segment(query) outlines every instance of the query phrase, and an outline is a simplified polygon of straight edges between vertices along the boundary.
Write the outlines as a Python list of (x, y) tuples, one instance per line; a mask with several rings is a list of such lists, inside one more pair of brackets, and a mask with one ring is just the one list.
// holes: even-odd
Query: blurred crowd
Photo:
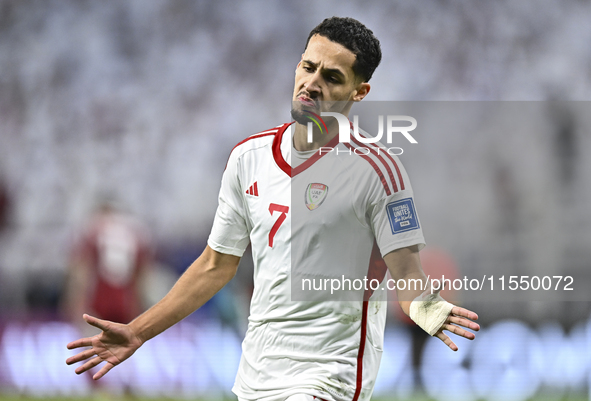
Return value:
[[(152, 273), (144, 289), (144, 307), (155, 301), (203, 248), (214, 216), (221, 175), (229, 152), (243, 137), (287, 121), (294, 71), (310, 29), (328, 15), (354, 16), (372, 29), (382, 43), (384, 58), (373, 79), (369, 101), (452, 101), (454, 110), (470, 121), (434, 120), (430, 130), (418, 131), (419, 146), (401, 157), (413, 180), (428, 244), (445, 249), (457, 262), (460, 275), (505, 274), (535, 275), (572, 274), (582, 287), (589, 282), (591, 215), (585, 201), (590, 195), (591, 164), (583, 154), (591, 145), (587, 130), (591, 95), (591, 3), (577, 0), (503, 1), (468, 3), (457, 0), (313, 2), (167, 0), (155, 2), (136, 0), (104, 2), (81, 0), (40, 1), (0, 0), (0, 319), (37, 313), (58, 315), (67, 292), (68, 268), (76, 239), (103, 193), (111, 193), (151, 234)], [(491, 304), (493, 297), (473, 308), (492, 321), (508, 315), (533, 320), (546, 316), (569, 325), (588, 316), (588, 301), (568, 309), (569, 301), (557, 298), (551, 308), (532, 302)], [(202, 311), (242, 330), (252, 284), (247, 256), (237, 278), (214, 302), (213, 312)], [(500, 111), (492, 121), (472, 113), (460, 114), (468, 101), (513, 101), (517, 108), (541, 117), (523, 131), (510, 124), (510, 110)], [(464, 302), (479, 303), (478, 293), (461, 296)]]

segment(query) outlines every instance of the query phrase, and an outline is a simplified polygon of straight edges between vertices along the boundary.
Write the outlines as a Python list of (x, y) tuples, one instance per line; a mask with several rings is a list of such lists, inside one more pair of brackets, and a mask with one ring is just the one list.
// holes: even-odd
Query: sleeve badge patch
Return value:
[(388, 204), (386, 207), (391, 228), (393, 234), (399, 233), (420, 228), (412, 197), (400, 200)]

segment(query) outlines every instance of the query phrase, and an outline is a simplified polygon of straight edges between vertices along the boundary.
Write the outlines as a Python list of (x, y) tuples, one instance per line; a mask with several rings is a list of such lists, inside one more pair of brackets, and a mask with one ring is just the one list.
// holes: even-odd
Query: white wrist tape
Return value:
[(439, 294), (439, 292), (432, 293), (428, 290), (413, 300), (410, 305), (409, 315), (412, 320), (430, 335), (433, 336), (442, 327), (454, 306), (454, 305), (444, 300)]

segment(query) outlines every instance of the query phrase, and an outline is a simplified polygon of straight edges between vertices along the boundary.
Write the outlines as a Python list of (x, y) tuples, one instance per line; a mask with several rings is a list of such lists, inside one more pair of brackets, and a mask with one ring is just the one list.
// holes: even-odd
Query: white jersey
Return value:
[[(289, 163), (293, 155), (290, 123), (252, 136), (238, 144), (231, 153), (222, 180), (218, 208), (208, 245), (218, 252), (240, 256), (251, 242), (254, 264), (254, 288), (247, 332), (242, 346), (243, 354), (233, 390), (239, 398), (250, 400), (283, 400), (293, 394), (303, 393), (329, 400), (370, 400), (381, 357), (386, 313), (386, 293), (384, 289), (385, 263), (372, 261), (396, 249), (424, 243), (408, 177), (398, 159), (373, 146), (369, 150), (354, 140), (349, 144), (338, 143), (335, 137), (323, 153), (317, 152), (304, 162), (292, 169)], [(325, 277), (324, 272), (337, 271), (348, 277), (370, 277), (382, 282), (378, 290), (365, 292), (363, 299), (341, 301), (329, 299), (322, 301), (315, 300), (312, 291), (307, 299), (292, 291), (292, 272), (297, 269), (302, 277)]]

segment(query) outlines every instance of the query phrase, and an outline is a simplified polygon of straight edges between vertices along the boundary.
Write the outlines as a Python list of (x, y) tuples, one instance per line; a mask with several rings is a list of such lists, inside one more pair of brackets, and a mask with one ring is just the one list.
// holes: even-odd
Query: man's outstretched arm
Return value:
[[(396, 250), (385, 255), (384, 259), (393, 279), (406, 281), (405, 291), (397, 289), (397, 294), (400, 305), (405, 313), (424, 329), (429, 326), (437, 325), (430, 334), (439, 338), (453, 351), (457, 351), (458, 347), (442, 330), (448, 331), (462, 337), (472, 340), (476, 336), (471, 332), (463, 329), (463, 327), (476, 331), (481, 327), (473, 321), (478, 319), (477, 314), (464, 308), (450, 305), (438, 296), (439, 289), (436, 291), (432, 291), (420, 263), (418, 247), (413, 246)], [(420, 321), (411, 311), (414, 305), (414, 311), (420, 310)], [(427, 297), (432, 292), (437, 295), (439, 301)], [(419, 280), (423, 284), (416, 287), (412, 284)], [(448, 316), (443, 316), (442, 323), (437, 322), (443, 313)], [(446, 305), (440, 304), (444, 301)], [(447, 310), (449, 312), (441, 312)]]
[(186, 270), (166, 296), (155, 305), (130, 323), (126, 325), (98, 319), (88, 315), (83, 315), (86, 322), (102, 330), (100, 334), (91, 337), (79, 339), (68, 344), (68, 349), (73, 349), (81, 347), (91, 347), (66, 360), (67, 365), (87, 360), (84, 364), (78, 367), (75, 371), (78, 375), (105, 361), (107, 362), (93, 377), (95, 381), (99, 379), (115, 366), (131, 356), (143, 343), (159, 334), (186, 317), (204, 304), (235, 276), (240, 257), (220, 253), (207, 246), (199, 258)]

